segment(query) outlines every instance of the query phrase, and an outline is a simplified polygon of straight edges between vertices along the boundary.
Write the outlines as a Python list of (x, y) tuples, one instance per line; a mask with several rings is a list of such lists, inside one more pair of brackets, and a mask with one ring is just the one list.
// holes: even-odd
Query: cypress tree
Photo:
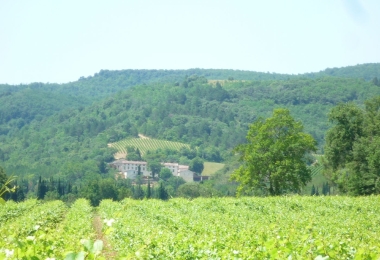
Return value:
[(133, 195), (134, 199), (143, 199), (144, 197), (144, 193), (141, 187), (141, 184), (138, 184), (134, 189), (134, 193)]
[(142, 175), (141, 174), (141, 165), (139, 165), (138, 168), (138, 176)]
[(147, 193), (146, 198), (149, 198), (147, 199), (151, 198), (151, 191), (150, 180), (148, 180)]
[(41, 181), (41, 175), (38, 182), (37, 194), (37, 198), (40, 200), (44, 199), (44, 197), (47, 191), (48, 191), (47, 187), (46, 182), (45, 180)]
[(158, 192), (158, 195), (159, 199), (163, 200), (167, 200), (168, 198), (169, 197), (167, 192), (162, 183), (161, 181)]
[(314, 184), (313, 185), (311, 191), (311, 196), (312, 196), (316, 194), (316, 190)]
[(136, 150), (137, 157), (138, 155), (138, 160), (142, 160), (141, 153), (138, 147)]
[(42, 193), (43, 193), (42, 183), (41, 176), (39, 176), (38, 184), (36, 185), (38, 185), (37, 188), (37, 198), (39, 199), (43, 199)]

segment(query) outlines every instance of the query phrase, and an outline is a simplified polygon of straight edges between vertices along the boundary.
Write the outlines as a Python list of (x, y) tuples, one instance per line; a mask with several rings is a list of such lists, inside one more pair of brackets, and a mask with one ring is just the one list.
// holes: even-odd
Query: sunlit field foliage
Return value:
[(203, 198), (194, 200), (174, 199), (167, 202), (151, 200), (137, 201), (127, 199), (121, 202), (103, 201), (99, 208), (101, 217), (115, 220), (112, 226), (104, 226), (104, 231), (119, 257), (149, 259), (312, 259), (328, 256), (332, 259), (377, 259), (380, 255), (380, 215), (379, 197), (350, 198), (346, 197), (273, 197), (271, 198), (241, 198), (207, 199)]
[[(360, 197), (306, 197), (294, 196), (292, 197), (249, 198), (201, 198), (193, 200), (181, 199), (172, 199), (168, 201), (126, 199), (120, 202), (103, 200), (98, 208), (92, 208), (86, 200), (80, 198), (70, 208), (60, 201), (44, 202), (30, 200), (20, 203), (7, 202), (0, 210), (0, 259), (63, 259), (69, 256), (73, 259), (107, 259), (110, 255), (115, 259), (380, 259), (380, 204), (378, 196)], [(93, 226), (94, 219), (98, 219), (102, 226), (97, 234)], [(94, 241), (98, 236), (108, 247), (102, 249), (103, 242), (99, 240), (92, 245), (89, 241)]]

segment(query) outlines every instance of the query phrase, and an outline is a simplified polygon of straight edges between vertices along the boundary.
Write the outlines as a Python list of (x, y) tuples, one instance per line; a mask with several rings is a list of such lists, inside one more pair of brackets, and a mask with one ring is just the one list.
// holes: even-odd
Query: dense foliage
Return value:
[[(231, 149), (244, 141), (249, 125), (260, 117), (268, 117), (274, 108), (286, 108), (290, 110), (295, 119), (301, 121), (305, 127), (305, 132), (310, 133), (318, 142), (319, 152), (323, 153), (324, 135), (330, 125), (327, 120), (327, 112), (338, 103), (351, 101), (361, 106), (366, 99), (380, 94), (380, 89), (371, 79), (379, 76), (377, 72), (380, 64), (370, 64), (350, 68), (334, 69), (336, 77), (325, 77), (325, 73), (297, 76), (227, 70), (203, 70), (199, 69), (179, 71), (144, 70), (102, 71), (93, 76), (65, 84), (47, 84), (37, 83), (16, 86), (0, 85), (0, 165), (6, 169), (7, 173), (19, 176), (18, 185), (24, 187), (25, 194), (32, 192), (37, 195), (37, 183), (40, 175), (45, 181), (54, 175), (54, 182), (59, 180), (78, 189), (91, 181), (111, 177), (113, 173), (107, 166), (116, 151), (107, 145), (121, 140), (137, 138), (139, 133), (157, 139), (184, 143), (191, 148), (176, 155), (164, 152), (170, 161), (180, 161), (188, 163), (197, 156), (206, 161), (231, 161)], [(346, 78), (346, 70), (355, 70), (354, 78)], [(358, 79), (359, 75), (365, 75), (366, 80)]]
[(364, 108), (359, 107), (353, 103), (342, 103), (335, 107), (330, 113), (329, 118), (335, 125), (327, 132), (325, 153), (326, 161), (326, 174), (343, 192), (347, 192), (353, 195), (380, 194), (380, 97), (378, 96), (367, 101)]
[(141, 201), (125, 200), (121, 202), (102, 201), (99, 208), (100, 216), (104, 219), (115, 219), (111, 226), (103, 226), (103, 230), (111, 244), (118, 257), (149, 259), (310, 259), (368, 259), (376, 259), (380, 256), (379, 237), (380, 228), (378, 224), (380, 210), (378, 197), (355, 198), (337, 197), (272, 197), (274, 198), (210, 199), (198, 199), (192, 200), (174, 199), (167, 202), (155, 201)]
[[(95, 238), (95, 231), (92, 224), (92, 208), (86, 200), (81, 199), (77, 200), (69, 209), (62, 201), (54, 201), (44, 204), (40, 203), (35, 200), (28, 200), (22, 203), (17, 204), (12, 202), (7, 202), (5, 206), (0, 208), (0, 257), (8, 259), (63, 259), (68, 255), (74, 253), (81, 253), (84, 257), (90, 254), (84, 250), (81, 240)], [(76, 258), (80, 260), (85, 258)]]
[(313, 77), (330, 76), (339, 77), (352, 78), (365, 79), (366, 81), (370, 81), (376, 79), (380, 79), (380, 67), (378, 63), (367, 63), (369, 64), (364, 64), (353, 66), (349, 66), (341, 68), (328, 68), (324, 70), (317, 73), (308, 73), (304, 74), (304, 76), (309, 77)]
[(302, 123), (295, 121), (287, 109), (277, 109), (273, 111), (273, 116), (265, 120), (261, 118), (251, 125), (247, 135), (247, 143), (240, 145), (235, 149), (240, 155), (243, 162), (242, 166), (233, 173), (232, 178), (240, 183), (239, 192), (245, 189), (256, 189), (261, 190), (264, 194), (279, 195), (289, 192), (300, 192), (303, 187), (311, 180), (311, 170), (307, 167), (307, 163), (305, 157), (308, 153), (315, 152), (316, 148), (316, 143), (312, 136), (303, 132), (303, 128)]
[(15, 259), (92, 259), (176, 259), (213, 259), (217, 258), (226, 259), (328, 259), (378, 259), (380, 255), (379, 222), (380, 211), (379, 198), (375, 196), (354, 198), (342, 197), (296, 197), (289, 197), (205, 199), (201, 198), (192, 200), (182, 199), (172, 199), (168, 201), (152, 200), (137, 201), (128, 199), (118, 202), (103, 200), (97, 209), (90, 206), (88, 201), (81, 199), (76, 201), (69, 207), (59, 201), (43, 203), (33, 199), (21, 203), (7, 202), (0, 210), (0, 259)]

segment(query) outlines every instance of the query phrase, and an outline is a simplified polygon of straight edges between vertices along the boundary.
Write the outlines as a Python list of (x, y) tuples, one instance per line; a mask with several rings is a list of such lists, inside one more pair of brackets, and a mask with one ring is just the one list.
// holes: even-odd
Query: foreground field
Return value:
[[(0, 260), (12, 251), (14, 259), (17, 253), (19, 258), (28, 252), (42, 259), (54, 257), (60, 259), (70, 251), (74, 254), (80, 252), (90, 255), (83, 242), (89, 240), (102, 239), (106, 246), (96, 259), (262, 259), (328, 259), (370, 259), (380, 259), (380, 197), (373, 196), (359, 198), (337, 197), (302, 197), (248, 198), (196, 199), (191, 201), (184, 199), (173, 199), (168, 201), (148, 200), (139, 201), (127, 199), (121, 202), (103, 201), (97, 209), (91, 209), (85, 200), (79, 200), (70, 209), (60, 202), (40, 203), (36, 201), (29, 201), (18, 204), (8, 202), (5, 207), (0, 209)], [(97, 232), (92, 228), (93, 219), (99, 219), (103, 224)]]
[(100, 206), (100, 213), (103, 218), (114, 218), (115, 222), (112, 228), (105, 229), (112, 244), (119, 255), (129, 258), (141, 257), (143, 259), (258, 259), (313, 259), (319, 256), (328, 256), (332, 259), (378, 259), (380, 254), (380, 205), (378, 197), (355, 198), (335, 197), (286, 197), (280, 198), (206, 199), (199, 199), (191, 201), (180, 199), (172, 200), (168, 202), (154, 201), (141, 201), (125, 200), (120, 203), (108, 201), (103, 201)]

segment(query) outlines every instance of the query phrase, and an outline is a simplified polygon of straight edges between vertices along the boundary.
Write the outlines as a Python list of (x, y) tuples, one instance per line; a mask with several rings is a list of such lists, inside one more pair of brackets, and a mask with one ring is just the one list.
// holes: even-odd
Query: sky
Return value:
[(320, 71), (329, 68), (380, 62), (380, 0), (237, 0), (110, 0), (106, 1), (72, 0), (0, 0), (0, 83), (15, 84), (37, 82), (63, 83), (77, 80), (81, 77), (91, 76), (102, 70), (145, 69), (178, 69), (201, 68), (228, 69), (295, 74)]

